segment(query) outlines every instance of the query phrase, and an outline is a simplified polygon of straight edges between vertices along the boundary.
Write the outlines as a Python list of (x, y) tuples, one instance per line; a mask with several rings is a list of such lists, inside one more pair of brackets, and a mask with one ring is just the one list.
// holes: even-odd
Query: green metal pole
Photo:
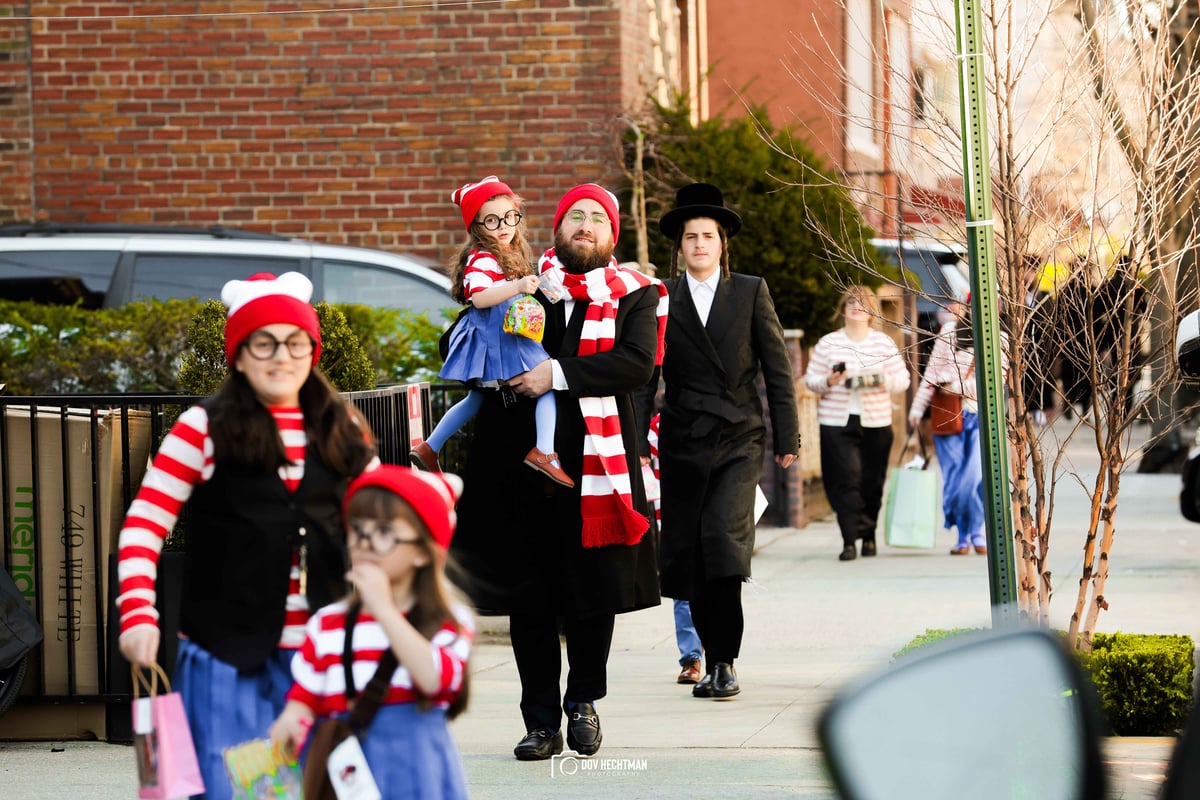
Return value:
[(986, 114), (986, 90), (980, 0), (956, 0), (956, 17), (968, 249), (972, 290), (971, 304), (975, 350), (975, 372), (979, 402), (979, 432), (985, 487), (985, 506), (987, 514), (989, 582), (994, 628), (1016, 622), (1018, 613), (1012, 551), (1012, 513), (1008, 481), (1008, 467), (1003, 376), (1000, 355), (999, 295), (994, 253), (994, 229), (991, 200), (990, 160)]

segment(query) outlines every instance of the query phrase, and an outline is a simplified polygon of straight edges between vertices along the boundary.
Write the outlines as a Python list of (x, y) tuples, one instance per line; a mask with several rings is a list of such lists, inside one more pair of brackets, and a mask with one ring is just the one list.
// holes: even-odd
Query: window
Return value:
[(44, 250), (32, 251), (10, 250), (0, 253), (0, 297), (11, 300), (71, 304), (81, 299), (86, 308), (99, 308), (107, 292), (119, 256), (118, 252), (77, 250)]
[(168, 254), (138, 255), (134, 268), (129, 299), (134, 301), (145, 298), (169, 299), (174, 298), (185, 299), (195, 297), (202, 299), (219, 298), (223, 285), (230, 280), (241, 280), (255, 273), (266, 272), (278, 275), (288, 271), (302, 271), (301, 260), (287, 258)]
[(337, 261), (324, 261), (324, 299), (331, 303), (355, 303), (378, 307), (404, 309), (419, 313), (426, 313), (431, 321), (441, 321), (441, 310), (453, 307), (454, 303), (442, 287), (405, 272), (361, 263)]

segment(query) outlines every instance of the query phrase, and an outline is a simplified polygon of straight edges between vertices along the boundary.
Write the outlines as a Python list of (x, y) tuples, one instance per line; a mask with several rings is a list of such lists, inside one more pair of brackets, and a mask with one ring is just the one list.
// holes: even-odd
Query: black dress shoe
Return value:
[(719, 662), (715, 666), (712, 672), (712, 681), (711, 696), (716, 699), (732, 697), (740, 693), (740, 688), (735, 671), (731, 663)]
[(877, 548), (875, 540), (863, 540), (861, 546), (861, 555), (864, 557), (871, 557), (877, 555)]
[(710, 670), (692, 689), (692, 693), (693, 697), (702, 698), (712, 698), (713, 674)]
[(844, 546), (842, 551), (838, 557), (840, 561), (846, 561), (855, 560), (857, 557), (857, 552), (855, 547), (852, 543)]
[(567, 743), (570, 748), (581, 756), (590, 756), (597, 752), (600, 747), (602, 739), (602, 734), (598, 716), (592, 703), (583, 702), (575, 705), (573, 709), (568, 709)]
[(537, 728), (529, 731), (514, 749), (514, 754), (518, 760), (528, 761), (535, 760), (545, 760), (562, 752), (563, 746), (563, 738), (561, 732), (550, 733), (546, 728)]

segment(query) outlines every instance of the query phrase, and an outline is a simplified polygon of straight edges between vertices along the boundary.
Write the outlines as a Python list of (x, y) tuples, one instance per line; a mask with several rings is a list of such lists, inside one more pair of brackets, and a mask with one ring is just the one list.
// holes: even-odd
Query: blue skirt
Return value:
[(292, 685), (290, 666), (295, 651), (277, 649), (263, 667), (253, 673), (239, 673), (236, 668), (218, 659), (191, 640), (181, 637), (172, 688), (182, 696), (207, 794), (194, 796), (211, 800), (229, 800), (234, 792), (224, 764), (223, 752), (226, 748), (254, 739), (265, 738), (272, 723), (283, 710), (286, 693)]
[(414, 702), (383, 706), (378, 710), (362, 742), (364, 755), (384, 800), (458, 800), (468, 798), (464, 768), (456, 745), (448, 730), (445, 710), (435, 707), (423, 712)]
[(469, 383), (507, 380), (547, 360), (548, 356), (541, 344), (525, 337), (503, 332), (503, 321), (508, 308), (516, 297), (491, 307), (470, 310), (452, 331), (448, 347), (448, 354), (439, 375), (442, 379)]

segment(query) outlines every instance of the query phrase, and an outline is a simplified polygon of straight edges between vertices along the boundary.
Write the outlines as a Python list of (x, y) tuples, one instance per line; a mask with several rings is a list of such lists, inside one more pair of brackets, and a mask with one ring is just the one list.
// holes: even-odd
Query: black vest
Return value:
[(349, 480), (324, 466), (310, 444), (306, 452), (303, 478), (296, 492), (289, 492), (276, 471), (264, 472), (228, 462), (217, 462), (210, 481), (197, 485), (186, 507), (186, 557), (180, 631), (221, 660), (245, 672), (260, 668), (277, 646), (284, 626), (290, 567), (301, 543), (307, 544), (307, 598), (312, 611), (346, 595), (347, 554), (340, 523), (340, 504)]

